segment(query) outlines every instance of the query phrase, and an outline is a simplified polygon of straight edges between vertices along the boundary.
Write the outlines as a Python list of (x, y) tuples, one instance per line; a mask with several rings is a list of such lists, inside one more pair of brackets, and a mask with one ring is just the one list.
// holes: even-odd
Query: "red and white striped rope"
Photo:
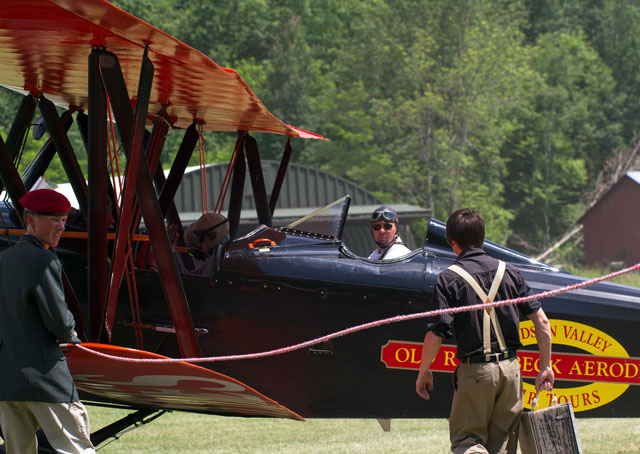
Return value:
[(288, 353), (305, 348), (340, 337), (368, 329), (388, 324), (446, 314), (485, 309), (492, 307), (519, 304), (536, 299), (542, 299), (565, 293), (579, 289), (640, 269), (640, 262), (630, 267), (603, 276), (579, 283), (533, 295), (495, 302), (430, 311), (396, 316), (355, 326), (314, 339), (282, 348), (256, 353), (222, 356), (183, 358), (163, 358), (151, 359), (129, 358), (110, 355), (85, 347), (80, 344), (74, 346), (98, 356), (118, 361), (138, 363), (176, 363), (180, 362), (197, 363), (227, 361), (247, 359), (254, 359)]

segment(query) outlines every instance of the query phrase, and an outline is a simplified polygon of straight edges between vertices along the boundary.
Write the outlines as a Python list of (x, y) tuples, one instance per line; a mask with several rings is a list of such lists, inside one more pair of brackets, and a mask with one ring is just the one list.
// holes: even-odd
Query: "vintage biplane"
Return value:
[[(84, 403), (131, 408), (132, 414), (92, 434), (98, 444), (136, 422), (149, 420), (165, 410), (191, 411), (221, 415), (295, 418), (420, 418), (448, 416), (451, 396), (450, 376), (456, 365), (454, 341), (448, 338), (433, 366), (438, 391), (428, 403), (416, 396), (414, 387), (424, 329), (422, 318), (387, 324), (277, 355), (231, 361), (159, 364), (135, 359), (208, 357), (247, 354), (286, 347), (356, 325), (400, 315), (427, 311), (437, 275), (456, 258), (446, 243), (443, 223), (431, 219), (422, 247), (401, 258), (377, 262), (355, 255), (341, 239), (351, 200), (348, 195), (286, 226), (273, 226), (272, 217), (292, 150), (291, 139), (325, 139), (319, 135), (290, 126), (273, 116), (235, 71), (221, 67), (198, 51), (103, 0), (4, 0), (0, 13), (0, 85), (24, 94), (8, 134), (0, 140), (0, 178), (9, 199), (0, 205), (0, 248), (12, 247), (22, 233), (20, 197), (44, 175), (55, 154), (59, 156), (80, 207), (56, 251), (63, 263), (66, 297), (88, 351), (70, 345), (64, 350)], [(640, 289), (615, 284), (603, 283), (543, 300), (543, 306), (552, 322), (558, 400), (572, 402), (578, 417), (639, 416), (640, 385)], [(178, 272), (177, 259), (188, 268), (195, 264), (187, 254), (174, 254), (166, 229), (168, 223), (182, 224), (172, 199), (203, 130), (238, 133), (227, 183), (230, 192), (221, 195), (230, 224), (230, 240), (217, 248), (214, 273), (205, 276)], [(585, 280), (491, 242), (485, 242), (487, 253), (519, 266), (536, 293)], [(265, 188), (256, 138), (257, 133), (281, 134), (284, 147), (279, 174), (273, 187)], [(14, 164), (38, 109), (50, 138), (21, 176)], [(531, 401), (537, 356), (533, 327), (523, 320), (520, 331), (524, 346), (519, 355), (526, 382), (525, 399)], [(241, 237), (237, 233), (247, 167), (259, 222), (253, 231)], [(169, 128), (184, 136), (167, 175), (158, 163)], [(133, 268), (132, 254), (148, 240), (158, 264), (158, 271)], [(84, 176), (67, 132), (74, 121), (79, 129), (88, 155), (88, 171)], [(114, 127), (127, 160), (123, 180), (113, 178)], [(122, 361), (96, 356), (92, 351), (129, 359)], [(106, 213), (108, 205), (116, 222), (111, 229)], [(212, 199), (202, 209), (215, 210)], [(142, 221), (147, 234), (139, 234)]]

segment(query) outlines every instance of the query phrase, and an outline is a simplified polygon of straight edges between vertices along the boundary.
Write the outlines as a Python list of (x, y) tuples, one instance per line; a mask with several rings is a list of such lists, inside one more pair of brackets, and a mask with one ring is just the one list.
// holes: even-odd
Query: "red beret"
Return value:
[(33, 213), (56, 216), (66, 216), (70, 209), (71, 205), (68, 199), (62, 194), (50, 189), (38, 189), (29, 192), (22, 196), (19, 201), (25, 209)]

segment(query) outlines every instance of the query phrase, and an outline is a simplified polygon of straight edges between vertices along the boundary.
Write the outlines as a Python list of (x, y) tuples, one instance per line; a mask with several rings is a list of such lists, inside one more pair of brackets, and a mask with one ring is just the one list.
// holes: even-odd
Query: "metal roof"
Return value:
[[(274, 214), (274, 226), (280, 226), (285, 225), (306, 215), (323, 206), (292, 208), (278, 208)], [(406, 204), (393, 204), (394, 209), (399, 213), (399, 219), (401, 223), (410, 223), (430, 216), (430, 211), (426, 209)], [(380, 204), (364, 205), (355, 205), (351, 204), (348, 215), (350, 220), (356, 220), (369, 222), (371, 214)], [(199, 218), (202, 214), (201, 210), (197, 211), (180, 212), (181, 220), (186, 223), (193, 222)], [(257, 215), (255, 209), (242, 209), (240, 218), (246, 222), (257, 222)]]
[[(347, 180), (305, 165), (290, 163), (284, 181), (274, 215), (279, 217), (282, 209), (290, 209), (301, 208), (306, 209), (301, 213), (307, 214), (310, 207), (322, 207), (348, 194), (352, 197), (352, 205), (379, 205), (383, 202), (370, 192)], [(181, 212), (196, 212), (201, 211), (201, 184), (199, 167), (195, 167), (186, 170), (174, 199), (175, 207)], [(218, 195), (228, 166), (228, 163), (217, 163), (206, 166), (207, 191), (209, 195)], [(261, 160), (267, 194), (270, 194), (279, 168), (279, 162), (274, 160)], [(250, 180), (246, 177), (242, 210), (255, 210)], [(209, 196), (208, 210), (213, 210), (216, 204), (215, 198)], [(229, 192), (223, 206), (223, 211), (228, 210)]]
[(632, 179), (637, 183), (640, 184), (640, 171), (630, 171), (632, 172), (627, 172), (627, 176)]
[[(351, 195), (350, 218), (364, 219), (369, 220), (370, 213), (384, 202), (370, 192), (350, 181), (305, 165), (290, 163), (288, 168), (274, 215), (274, 220), (280, 224), (290, 220), (295, 220), (346, 195)], [(192, 167), (186, 171), (174, 198), (176, 207), (185, 222), (195, 220), (202, 213), (200, 167)], [(228, 166), (227, 162), (206, 165), (206, 175), (208, 199), (208, 210), (212, 211), (216, 204), (215, 196), (219, 193)], [(410, 222), (429, 215), (429, 210), (407, 204), (392, 204), (402, 222)], [(241, 219), (252, 221), (257, 219), (250, 180), (246, 177), (245, 182)], [(280, 162), (273, 160), (261, 160), (264, 179), (268, 195), (276, 177)], [(228, 193), (223, 205), (222, 212), (228, 210), (230, 193)]]

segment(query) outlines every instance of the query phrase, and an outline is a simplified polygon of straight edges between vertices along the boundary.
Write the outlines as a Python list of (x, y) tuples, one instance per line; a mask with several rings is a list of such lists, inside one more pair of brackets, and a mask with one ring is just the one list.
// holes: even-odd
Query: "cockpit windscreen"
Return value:
[(329, 239), (333, 239), (340, 240), (350, 203), (351, 197), (348, 195), (335, 201), (324, 207), (314, 211), (308, 215), (293, 222), (282, 228), (280, 230), (292, 233), (311, 235)]

